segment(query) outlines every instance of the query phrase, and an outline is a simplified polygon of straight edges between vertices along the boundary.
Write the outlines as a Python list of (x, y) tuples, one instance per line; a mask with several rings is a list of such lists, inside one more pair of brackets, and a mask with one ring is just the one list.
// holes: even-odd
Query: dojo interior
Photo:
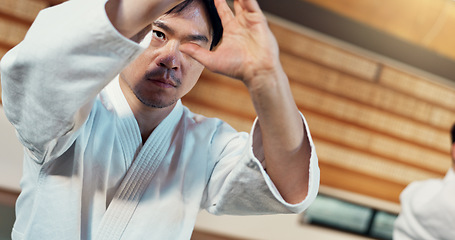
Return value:
[[(314, 204), (301, 215), (246, 216), (212, 216), (201, 210), (192, 239), (196, 240), (281, 239), (390, 239), (393, 222), (400, 210), (399, 194), (412, 181), (443, 177), (451, 166), (450, 149), (450, 130), (455, 121), (455, 20), (455, 1), (451, 0), (284, 0), (259, 0), (279, 44), (281, 61), (288, 76), (296, 103), (308, 122), (318, 155), (321, 178), (319, 195)], [(239, 131), (249, 131), (256, 116), (247, 91), (240, 82), (205, 70), (196, 86), (182, 101), (194, 112), (223, 119)], [(9, 239), (14, 216), (14, 204), (19, 192), (23, 151), (10, 124), (6, 118), (0, 101), (0, 240)], [(40, 10), (61, 3), (65, 0), (2, 0), (0, 7), (0, 58), (22, 40)]]

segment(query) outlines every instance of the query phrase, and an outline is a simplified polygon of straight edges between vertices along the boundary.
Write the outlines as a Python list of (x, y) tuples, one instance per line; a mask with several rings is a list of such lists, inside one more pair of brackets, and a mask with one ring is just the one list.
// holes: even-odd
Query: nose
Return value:
[(162, 67), (166, 68), (170, 70), (175, 70), (179, 69), (180, 65), (180, 58), (181, 52), (180, 54), (178, 43), (169, 41), (162, 48), (159, 55), (157, 64)]

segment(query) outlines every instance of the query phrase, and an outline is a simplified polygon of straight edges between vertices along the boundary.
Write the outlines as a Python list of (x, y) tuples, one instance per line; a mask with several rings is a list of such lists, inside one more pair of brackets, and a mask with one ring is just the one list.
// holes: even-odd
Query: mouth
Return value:
[(171, 71), (169, 72), (164, 70), (160, 68), (147, 72), (144, 77), (144, 78), (151, 83), (152, 83), (157, 86), (163, 88), (176, 88), (180, 86), (181, 82), (180, 78), (176, 77), (175, 75), (176, 73)]
[(155, 84), (156, 85), (165, 88), (175, 88), (177, 87), (177, 83), (171, 79), (159, 78), (149, 78), (148, 80)]

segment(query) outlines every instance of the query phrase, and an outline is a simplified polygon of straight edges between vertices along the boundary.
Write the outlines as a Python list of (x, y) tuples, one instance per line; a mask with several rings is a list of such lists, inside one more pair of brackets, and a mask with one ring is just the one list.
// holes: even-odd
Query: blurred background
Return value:
[[(282, 63), (291, 83), (293, 94), (299, 108), (307, 119), (320, 161), (321, 177), (320, 194), (314, 204), (302, 215), (287, 215), (242, 217), (226, 216), (216, 217), (201, 211), (193, 237), (194, 240), (216, 239), (390, 239), (393, 222), (400, 210), (399, 193), (412, 181), (443, 177), (451, 165), (450, 154), (450, 129), (455, 120), (455, 49), (455, 1), (450, 0), (259, 0), (280, 45)], [(242, 83), (205, 71), (196, 87), (182, 100), (194, 112), (221, 118), (239, 130), (248, 132), (256, 114)], [(14, 220), (14, 203), (20, 189), (22, 150), (0, 106), (0, 240), (9, 239), (11, 225)], [(39, 11), (47, 7), (63, 2), (62, 0), (0, 0), (0, 57), (22, 40)]]

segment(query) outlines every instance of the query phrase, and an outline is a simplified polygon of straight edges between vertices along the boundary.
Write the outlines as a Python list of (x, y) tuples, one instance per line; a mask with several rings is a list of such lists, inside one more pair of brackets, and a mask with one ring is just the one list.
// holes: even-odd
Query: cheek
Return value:
[(134, 67), (134, 69), (142, 70), (146, 69), (150, 61), (146, 54), (142, 54), (135, 60), (130, 65)]
[(196, 79), (192, 81), (197, 81), (199, 78), (201, 74), (204, 69), (204, 66), (195, 60), (191, 58), (190, 58), (188, 62), (190, 63), (187, 65), (189, 70), (188, 70), (187, 74), (188, 74), (190, 78), (194, 78)]
[(186, 84), (188, 89), (186, 90), (188, 91), (192, 89), (199, 79), (204, 68), (202, 65), (198, 64), (192, 68), (190, 72), (188, 72), (187, 84)]
[(145, 57), (141, 56), (136, 59), (136, 60), (132, 62), (123, 70), (124, 74), (129, 76), (130, 77), (135, 78), (142, 77), (142, 72), (143, 74), (146, 70), (148, 65), (145, 59)]

